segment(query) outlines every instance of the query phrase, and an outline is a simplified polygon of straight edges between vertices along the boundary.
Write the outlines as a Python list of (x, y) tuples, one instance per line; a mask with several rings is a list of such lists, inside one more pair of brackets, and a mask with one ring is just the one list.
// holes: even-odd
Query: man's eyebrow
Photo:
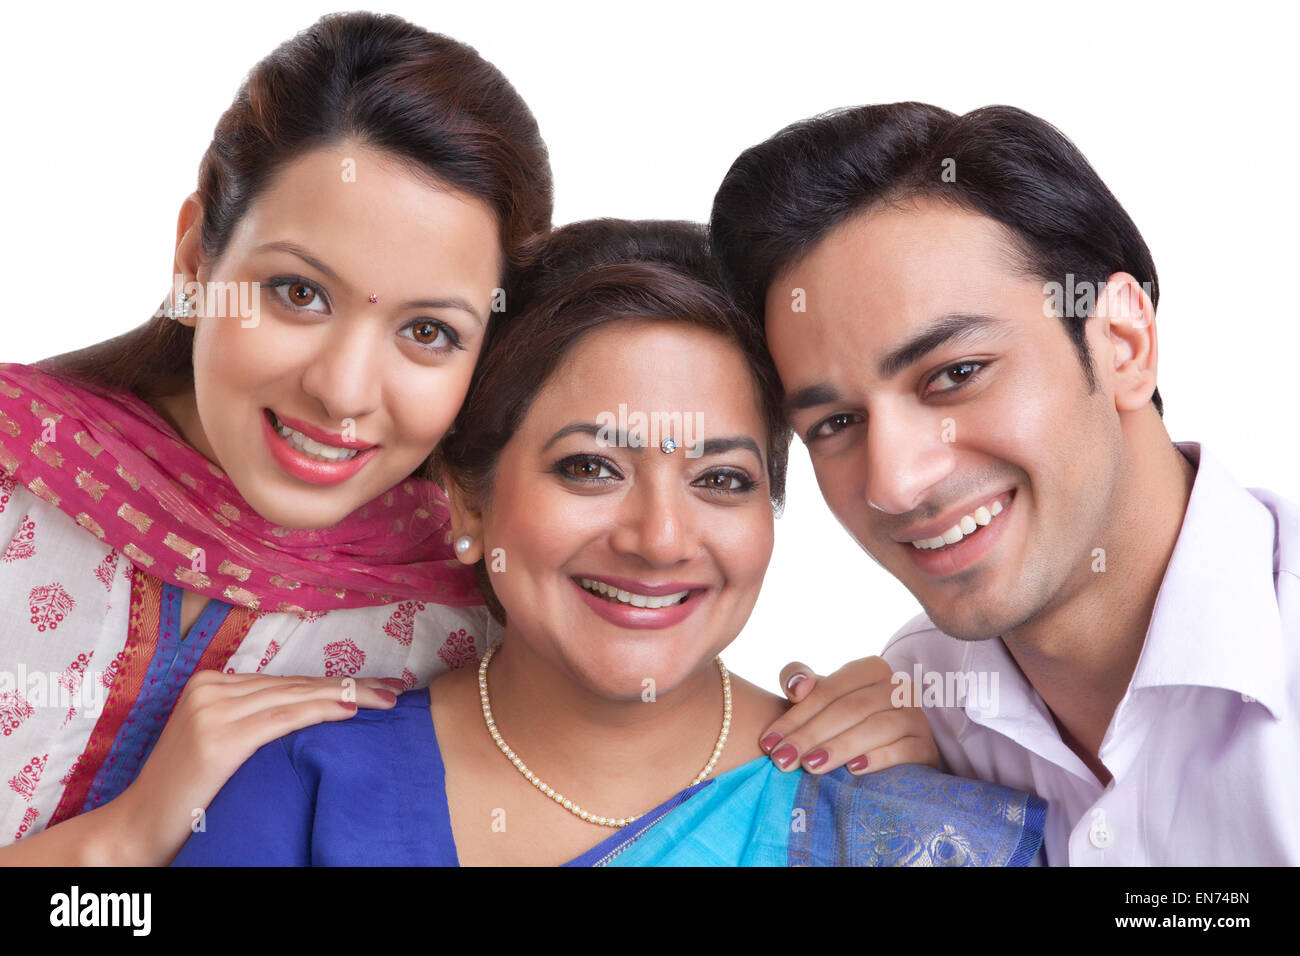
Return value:
[(785, 407), (788, 414), (807, 409), (830, 404), (835, 404), (841, 401), (840, 393), (832, 385), (822, 382), (818, 382), (800, 388), (789, 394), (785, 401)]
[[(464, 311), (482, 325), (486, 323), (485, 317), (461, 296), (448, 296), (443, 298), (411, 300), (402, 304), (401, 310), (422, 308), (439, 309), (453, 309)], [(288, 241), (273, 241), (258, 246), (254, 251), (274, 250), (287, 252), (298, 257), (334, 281), (340, 281), (336, 273), (321, 261), (296, 244)]]
[(880, 361), (878, 366), (879, 374), (884, 378), (891, 378), (922, 359), (932, 351), (943, 345), (979, 337), (1004, 324), (1001, 320), (989, 315), (974, 313), (953, 313), (941, 317), (886, 354)]

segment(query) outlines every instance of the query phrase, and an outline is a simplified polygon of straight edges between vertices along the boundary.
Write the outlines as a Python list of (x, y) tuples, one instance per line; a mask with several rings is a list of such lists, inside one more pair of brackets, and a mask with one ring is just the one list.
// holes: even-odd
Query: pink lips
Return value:
[(585, 579), (598, 581), (623, 590), (648, 596), (662, 596), (685, 591), (690, 592), (680, 604), (657, 608), (641, 608), (608, 599), (583, 588), (578, 579), (572, 579), (574, 585), (589, 608), (602, 618), (618, 626), (631, 629), (657, 629), (671, 627), (682, 622), (694, 612), (708, 586), (686, 582), (672, 582), (660, 584), (651, 584), (621, 577), (584, 575)]
[(277, 433), (271, 423), (270, 417), (264, 409), (262, 416), (262, 431), (270, 453), (282, 470), (290, 476), (310, 484), (327, 486), (341, 483), (356, 474), (378, 451), (380, 446), (344, 441), (341, 435), (333, 435), (295, 421), (277, 416), (284, 425), (299, 431), (315, 440), (338, 447), (355, 447), (364, 449), (351, 459), (337, 462), (321, 462), (308, 457), (297, 450)]

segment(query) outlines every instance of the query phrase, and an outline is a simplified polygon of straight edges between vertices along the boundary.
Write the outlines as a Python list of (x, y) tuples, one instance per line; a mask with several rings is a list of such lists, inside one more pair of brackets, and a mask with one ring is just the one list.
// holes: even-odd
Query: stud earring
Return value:
[(455, 550), (458, 555), (463, 555), (473, 546), (473, 537), (466, 535), (462, 535), (455, 540), (454, 546)]
[(168, 307), (164, 313), (167, 318), (172, 320), (192, 317), (192, 313), (188, 293), (181, 291), (174, 305)]

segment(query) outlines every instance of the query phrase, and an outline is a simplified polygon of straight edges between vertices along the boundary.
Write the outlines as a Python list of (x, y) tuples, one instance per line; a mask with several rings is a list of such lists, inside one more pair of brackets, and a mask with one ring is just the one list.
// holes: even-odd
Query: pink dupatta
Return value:
[(224, 472), (193, 449), (141, 398), (123, 391), (107, 396), (29, 366), (0, 363), (0, 469), (150, 574), (204, 595), (256, 610), (297, 613), (386, 604), (408, 599), (453, 606), (483, 605), (472, 569), (454, 559), (445, 497), (435, 483), (409, 477), (328, 529), (300, 530), (273, 525), (247, 504)]

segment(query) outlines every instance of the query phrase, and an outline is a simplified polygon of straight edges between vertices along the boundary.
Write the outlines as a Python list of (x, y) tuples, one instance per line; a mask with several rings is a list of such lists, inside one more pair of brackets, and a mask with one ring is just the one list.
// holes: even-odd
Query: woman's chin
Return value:
[(638, 702), (650, 703), (671, 695), (688, 682), (693, 675), (706, 668), (716, 673), (712, 656), (695, 660), (693, 665), (683, 663), (683, 655), (675, 654), (666, 659), (660, 653), (631, 659), (623, 658), (581, 661), (576, 669), (581, 682), (592, 695), (613, 702)]
[(306, 494), (284, 490), (274, 490), (264, 487), (241, 493), (247, 503), (266, 520), (279, 527), (302, 531), (327, 529), (336, 525), (364, 503), (347, 500), (328, 504), (310, 500), (310, 491)]

